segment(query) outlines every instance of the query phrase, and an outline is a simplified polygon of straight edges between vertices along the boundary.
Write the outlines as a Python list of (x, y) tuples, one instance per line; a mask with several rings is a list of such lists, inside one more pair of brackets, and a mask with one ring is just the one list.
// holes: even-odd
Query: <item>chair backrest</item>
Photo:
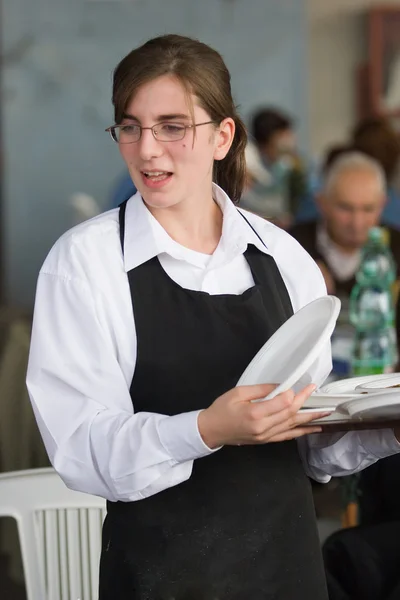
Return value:
[(98, 600), (98, 576), (102, 525), (106, 511), (105, 500), (100, 498), (68, 489), (53, 468), (46, 468), (0, 474), (0, 517), (13, 517), (17, 522), (28, 600)]
[[(27, 318), (10, 316), (7, 330), (2, 321), (8, 316), (0, 310), (0, 333), (5, 345), (1, 349), (0, 372), (0, 460), (2, 473), (16, 470), (49, 467), (50, 465), (45, 448), (38, 429), (25, 382), (28, 361), (31, 329), (31, 321)], [(14, 442), (18, 436), (18, 443)]]

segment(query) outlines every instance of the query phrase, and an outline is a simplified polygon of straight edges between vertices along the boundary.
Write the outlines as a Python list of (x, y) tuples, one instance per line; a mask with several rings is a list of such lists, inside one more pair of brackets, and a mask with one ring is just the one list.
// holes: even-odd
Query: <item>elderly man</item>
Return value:
[[(326, 281), (328, 292), (340, 296), (344, 307), (354, 284), (361, 257), (361, 248), (367, 240), (369, 228), (379, 225), (386, 200), (386, 184), (383, 169), (375, 160), (361, 153), (343, 149), (328, 169), (318, 201), (321, 214), (320, 219), (296, 225), (290, 232), (303, 246), (318, 263)], [(398, 497), (400, 488), (399, 467), (399, 454), (391, 459), (385, 459), (365, 470), (361, 475), (359, 487), (362, 491), (360, 498), (360, 518), (362, 526), (338, 531), (325, 542), (323, 550), (330, 600), (350, 600), (356, 598), (367, 600), (392, 600), (400, 598), (400, 579), (398, 575), (400, 516)], [(350, 345), (345, 346), (346, 326), (340, 322), (335, 333), (338, 345), (333, 338), (332, 349), (337, 374), (345, 376), (349, 373), (340, 370), (346, 362), (348, 369)], [(390, 245), (399, 273), (400, 259), (400, 231), (386, 226), (390, 236)], [(339, 355), (334, 356), (338, 347)]]
[[(362, 247), (367, 240), (369, 229), (374, 226), (379, 225), (382, 212), (386, 201), (385, 188), (385, 177), (382, 169), (376, 161), (358, 152), (349, 152), (342, 155), (335, 160), (327, 174), (323, 188), (318, 199), (321, 215), (320, 219), (295, 225), (290, 232), (317, 262), (324, 276), (329, 294), (334, 294), (342, 298), (348, 297), (355, 282), (355, 275), (359, 267)], [(387, 227), (390, 239), (390, 245), (398, 270), (400, 265), (400, 231)]]

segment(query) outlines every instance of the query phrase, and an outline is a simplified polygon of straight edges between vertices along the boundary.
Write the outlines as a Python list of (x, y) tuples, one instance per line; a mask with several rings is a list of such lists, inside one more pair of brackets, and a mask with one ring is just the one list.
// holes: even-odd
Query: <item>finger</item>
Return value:
[[(258, 403), (259, 408), (254, 408), (255, 413), (259, 415), (259, 418), (276, 414), (282, 411), (286, 411), (289, 409), (290, 414), (295, 414), (309, 397), (314, 392), (316, 388), (315, 384), (309, 384), (298, 393), (295, 396), (293, 390), (288, 390), (279, 394), (273, 398), (264, 402)], [(286, 415), (282, 414), (282, 420), (285, 420)]]
[(304, 426), (316, 420), (329, 416), (332, 412), (323, 412), (309, 413), (302, 415), (297, 413), (296, 415), (289, 414), (286, 419), (282, 419), (282, 412), (268, 418), (264, 421), (265, 431), (261, 427), (261, 432), (256, 436), (258, 441), (269, 440), (285, 432), (291, 431)]
[(293, 403), (295, 407), (296, 407), (298, 411), (303, 405), (306, 400), (310, 397), (315, 390), (317, 385), (313, 384), (308, 384), (310, 385), (305, 386), (302, 390), (295, 395), (295, 398)]
[[(287, 419), (292, 419), (299, 414), (301, 409), (306, 401), (314, 390), (315, 390), (315, 386), (308, 386), (302, 390), (302, 391), (295, 395), (291, 390), (292, 397), (286, 398), (282, 397), (282, 405), (283, 403), (281, 414), (282, 419), (280, 420), (285, 420), (285, 415)], [(309, 413), (303, 413), (308, 415)]]
[(265, 429), (272, 427), (279, 424), (286, 428), (307, 422), (317, 418), (315, 413), (311, 413), (307, 412), (302, 415), (300, 410), (306, 400), (309, 396), (311, 391), (315, 390), (315, 386), (311, 385), (305, 388), (295, 397), (292, 390), (281, 394), (272, 400), (265, 401), (266, 406), (257, 407), (257, 404), (253, 407), (251, 416), (255, 419), (265, 420)]
[(313, 412), (302, 414), (301, 411), (296, 415), (294, 420), (295, 426), (299, 426), (303, 425), (307, 423), (311, 423), (316, 420), (321, 419), (332, 414), (333, 410), (331, 411), (317, 412)]
[(295, 397), (294, 391), (290, 389), (277, 395), (273, 398), (259, 403), (253, 404), (251, 410), (252, 414), (255, 418), (262, 419), (267, 417), (284, 413), (288, 415), (292, 409), (294, 414), (298, 410), (293, 409), (293, 405)]
[[(297, 408), (293, 406), (294, 394), (286, 391), (275, 403), (274, 400), (266, 401), (265, 404), (271, 404), (266, 411), (264, 407), (261, 408), (253, 407), (250, 415), (250, 422), (253, 422), (257, 437), (262, 437), (277, 428), (280, 430), (286, 430), (291, 426), (296, 427), (295, 419), (297, 415)], [(307, 413), (307, 417), (313, 417), (312, 414)]]
[(272, 443), (277, 442), (288, 441), (292, 439), (296, 439), (300, 437), (314, 433), (322, 433), (322, 426), (311, 426), (309, 427), (297, 428), (288, 430), (276, 435), (272, 437), (267, 441)]
[(259, 384), (247, 386), (238, 386), (236, 389), (239, 391), (242, 401), (246, 402), (254, 400), (258, 400), (263, 399), (267, 396), (276, 388), (278, 384), (272, 383), (266, 384)]
[(302, 426), (311, 424), (315, 421), (323, 418), (330, 415), (333, 411), (329, 412), (326, 411), (322, 412), (315, 412), (303, 414), (297, 412), (296, 415), (289, 417), (286, 422), (281, 423), (281, 427), (288, 429), (292, 429), (298, 427), (302, 427)]
[(295, 395), (289, 408), (289, 417), (299, 414), (300, 409), (301, 409), (306, 401), (311, 395), (315, 391), (316, 387), (314, 384), (309, 384), (298, 393)]

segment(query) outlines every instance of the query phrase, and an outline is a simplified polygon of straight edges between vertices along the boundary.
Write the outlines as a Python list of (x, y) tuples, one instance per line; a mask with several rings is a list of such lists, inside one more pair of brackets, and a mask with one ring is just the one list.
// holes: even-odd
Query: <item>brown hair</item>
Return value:
[(131, 99), (140, 86), (164, 75), (173, 75), (182, 84), (188, 99), (191, 115), (193, 120), (193, 108), (189, 95), (194, 94), (197, 98), (200, 106), (209, 114), (211, 119), (217, 123), (228, 117), (233, 119), (236, 127), (233, 143), (226, 157), (220, 161), (214, 161), (213, 181), (222, 187), (234, 202), (238, 202), (241, 196), (245, 180), (246, 171), (244, 154), (247, 141), (246, 130), (233, 102), (231, 90), (230, 74), (220, 54), (204, 43), (184, 36), (169, 34), (152, 39), (128, 54), (115, 68), (113, 80), (113, 103), (116, 123), (120, 123)]
[(258, 145), (264, 145), (269, 143), (274, 134), (293, 129), (293, 122), (290, 117), (279, 110), (272, 108), (261, 108), (252, 116), (251, 131), (253, 136)]
[(370, 117), (358, 123), (353, 131), (352, 142), (355, 149), (375, 159), (381, 165), (385, 172), (386, 178), (389, 183), (395, 174), (400, 156), (400, 139), (397, 133), (387, 119), (382, 117)]
[(322, 163), (322, 173), (325, 177), (328, 174), (331, 168), (337, 160), (347, 154), (353, 153), (357, 150), (350, 145), (340, 144), (329, 147), (326, 153), (324, 159)]

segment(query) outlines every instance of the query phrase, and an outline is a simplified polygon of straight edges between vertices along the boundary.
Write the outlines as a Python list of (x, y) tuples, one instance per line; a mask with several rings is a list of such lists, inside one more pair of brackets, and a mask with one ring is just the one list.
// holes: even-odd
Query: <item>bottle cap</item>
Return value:
[(369, 241), (375, 242), (379, 242), (384, 241), (384, 237), (383, 230), (381, 227), (371, 227), (369, 231), (368, 236)]

